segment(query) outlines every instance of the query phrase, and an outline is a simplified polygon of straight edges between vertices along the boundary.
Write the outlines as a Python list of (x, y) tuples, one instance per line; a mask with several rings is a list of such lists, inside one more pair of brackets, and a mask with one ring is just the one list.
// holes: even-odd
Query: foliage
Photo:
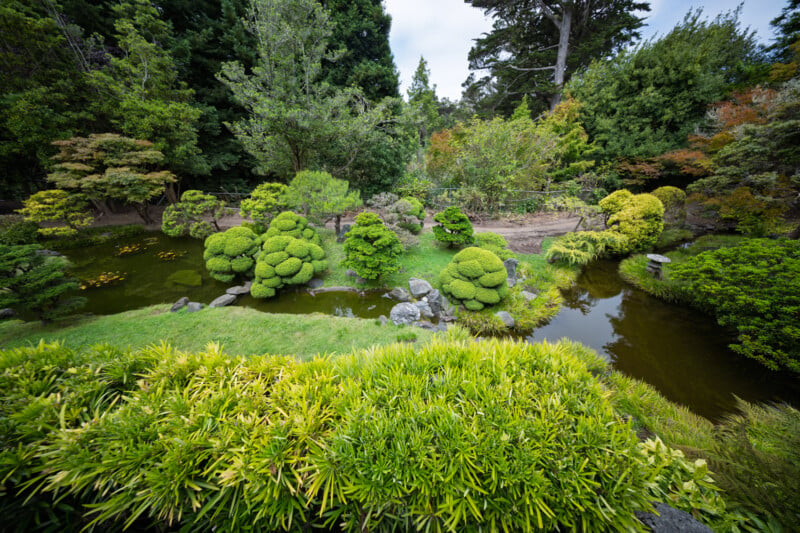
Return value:
[(68, 293), (78, 288), (78, 283), (66, 275), (67, 261), (61, 256), (52, 257), (37, 253), (41, 248), (37, 245), (26, 245), (12, 246), (0, 245), (0, 308), (12, 307), (22, 311), (28, 311), (44, 322), (71, 312), (84, 305), (86, 299), (66, 297)]
[(744, 506), (754, 514), (777, 520), (786, 531), (796, 530), (800, 525), (797, 503), (800, 499), (800, 412), (788, 405), (767, 406), (750, 404), (739, 400), (740, 414), (729, 415), (717, 428), (714, 445), (708, 452), (709, 460), (720, 486), (727, 494), (730, 499)]
[(610, 231), (617, 232), (626, 238), (624, 249), (617, 250), (621, 252), (641, 251), (652, 248), (656, 244), (664, 226), (663, 220), (664, 208), (660, 201), (655, 196), (648, 194), (631, 195), (628, 199), (622, 201), (619, 210), (612, 211), (608, 204), (601, 201), (601, 207), (604, 211), (612, 213), (607, 220), (607, 225)]
[(478, 311), (486, 307), (498, 304), (508, 295), (507, 272), (502, 260), (490, 251), (482, 248), (471, 247), (463, 250), (454, 256), (452, 261), (442, 272), (439, 279), (443, 293), (454, 303), (463, 305), (467, 310)]
[[(12, 422), (4, 428), (4, 454), (22, 482), (36, 477), (32, 497), (49, 499), (56, 495), (92, 509), (94, 527), (114, 529), (148, 522), (164, 528), (190, 527), (196, 531), (233, 530), (257, 520), (262, 528), (281, 530), (318, 526), (376, 530), (422, 528), (459, 531), (557, 529), (596, 530), (637, 529), (633, 511), (649, 508), (647, 488), (660, 481), (628, 424), (615, 415), (605, 391), (591, 374), (603, 364), (579, 345), (487, 342), (435, 342), (418, 349), (400, 344), (346, 357), (299, 363), (285, 356), (227, 357), (216, 344), (199, 353), (182, 353), (163, 346), (126, 354), (104, 347), (77, 353), (52, 345), (1, 352), (3, 403)], [(676, 473), (670, 481), (690, 482)], [(444, 474), (448, 483), (430, 483)]]
[(258, 59), (249, 74), (240, 62), (225, 62), (217, 78), (231, 90), (235, 100), (249, 112), (245, 119), (230, 123), (230, 127), (245, 149), (256, 161), (256, 173), (276, 175), (283, 178), (314, 166), (324, 169), (328, 153), (344, 153), (348, 159), (339, 171), (344, 172), (359, 151), (360, 144), (384, 117), (386, 110), (383, 106), (372, 107), (357, 87), (333, 89), (321, 81), (323, 61), (337, 59), (338, 54), (327, 52), (332, 29), (330, 16), (316, 0), (254, 0), (251, 4), (247, 25), (256, 38)]
[(32, 194), (24, 203), (24, 207), (17, 211), (24, 216), (26, 221), (37, 223), (50, 223), (46, 226), (38, 228), (39, 233), (46, 237), (68, 237), (76, 235), (79, 229), (88, 226), (93, 222), (93, 218), (88, 211), (88, 203), (83, 195), (71, 193), (58, 189), (52, 189)]
[(276, 291), (287, 285), (303, 285), (309, 282), (314, 275), (324, 272), (328, 267), (323, 249), (318, 245), (305, 240), (284, 235), (264, 239), (261, 252), (256, 256), (255, 277), (250, 291), (252, 296), (256, 298), (269, 298), (275, 296)]
[(211, 195), (198, 190), (187, 190), (181, 196), (180, 202), (169, 206), (164, 210), (162, 217), (162, 231), (173, 238), (188, 235), (195, 238), (204, 239), (216, 231), (220, 231), (218, 220), (225, 215), (225, 202)]
[(570, 265), (586, 265), (600, 258), (626, 250), (628, 246), (628, 237), (616, 231), (582, 231), (580, 232), (571, 232), (554, 240), (544, 253), (544, 257), (551, 262), (561, 262)]
[(99, 226), (81, 229), (76, 236), (66, 239), (61, 239), (48, 241), (47, 246), (52, 249), (57, 250), (64, 250), (80, 248), (116, 242), (125, 239), (141, 235), (145, 232), (145, 228), (141, 225), (125, 225), (115, 226)]
[(344, 250), (346, 257), (342, 264), (346, 267), (351, 268), (362, 278), (369, 280), (376, 280), (399, 269), (397, 261), (404, 250), (396, 234), (386, 227), (374, 213), (365, 212), (358, 215), (355, 219), (355, 225), (346, 235)]
[(586, 71), (570, 80), (566, 92), (581, 102), (581, 118), (591, 139), (598, 145), (604, 159), (619, 157), (653, 157), (684, 146), (687, 136), (703, 121), (708, 105), (720, 99), (730, 87), (745, 77), (742, 65), (758, 61), (758, 47), (754, 32), (742, 28), (738, 19), (739, 9), (723, 14), (711, 21), (701, 20), (702, 11), (690, 12), (670, 33), (655, 41), (648, 41), (631, 51), (622, 52), (611, 61), (596, 61)]
[(276, 213), (284, 211), (288, 207), (285, 197), (287, 190), (287, 186), (280, 183), (266, 182), (258, 185), (251, 193), (250, 197), (242, 200), (240, 204), (240, 216), (252, 219), (256, 224), (265, 229), (268, 227), (270, 220), (274, 217)]
[(621, 211), (634, 194), (626, 189), (621, 189), (613, 192), (598, 202), (598, 206), (604, 214), (608, 217)]
[(441, 129), (444, 124), (439, 114), (437, 97), (435, 93), (437, 86), (430, 84), (430, 72), (426, 60), (421, 56), (407, 92), (409, 107), (413, 110), (416, 120), (420, 144), (426, 147), (432, 134)]
[(672, 248), (677, 245), (692, 240), (694, 235), (692, 231), (687, 229), (673, 228), (665, 229), (661, 234), (656, 245), (656, 249), (663, 250)]
[(117, 134), (105, 133), (53, 142), (60, 152), (52, 158), (55, 162), (52, 173), (46, 179), (61, 189), (80, 191), (90, 199), (100, 202), (107, 199), (114, 199), (133, 204), (146, 224), (152, 221), (148, 213), (146, 202), (162, 194), (167, 184), (175, 182), (176, 178), (171, 172), (157, 169), (164, 159), (163, 154), (154, 148), (152, 142), (128, 138)]
[(511, 259), (515, 254), (508, 247), (508, 243), (504, 237), (494, 232), (482, 232), (474, 234), (474, 246), (487, 250), (495, 254), (502, 260)]
[(800, 330), (797, 323), (797, 314), (800, 309), (800, 292), (797, 285), (800, 274), (800, 242), (788, 240), (748, 239), (733, 247), (704, 252), (681, 263), (673, 265), (670, 271), (670, 278), (684, 282), (686, 292), (696, 303), (716, 316), (720, 324), (734, 328), (738, 331), (737, 343), (730, 346), (735, 352), (757, 360), (773, 370), (784, 369), (800, 372)]
[(37, 223), (29, 221), (25, 221), (21, 215), (2, 215), (0, 218), (0, 244), (5, 245), (12, 245), (33, 244), (37, 241), (39, 233), (38, 234), (39, 227)]
[(423, 204), (415, 198), (410, 196), (399, 198), (395, 193), (381, 193), (372, 197), (367, 203), (370, 208), (378, 213), (386, 226), (397, 234), (406, 249), (419, 243), (415, 236), (421, 232), (426, 215)]
[(472, 77), (465, 82), (467, 91), (484, 90), (486, 94), (478, 103), (481, 109), (489, 109), (507, 116), (523, 95), (530, 95), (536, 98), (534, 109), (538, 113), (548, 108), (552, 110), (559, 101), (563, 83), (569, 80), (573, 73), (587, 66), (594, 59), (604, 58), (622, 49), (637, 37), (643, 20), (635, 13), (649, 11), (649, 2), (626, 0), (598, 4), (585, 0), (570, 2), (562, 0), (544, 0), (522, 8), (512, 0), (467, 0), (469, 4), (484, 11), (493, 18), (493, 29), (476, 40), (469, 54), (469, 66), (472, 71), (488, 70), (489, 74), (477, 81)]
[(342, 215), (347, 211), (360, 206), (362, 202), (358, 191), (348, 191), (349, 185), (347, 181), (333, 178), (328, 172), (300, 171), (290, 183), (285, 195), (285, 200), (288, 206), (294, 209), (302, 211), (304, 215), (317, 224), (323, 224), (325, 220), (335, 218), (337, 234), (338, 232)]
[(232, 281), (238, 276), (249, 278), (253, 276), (255, 265), (255, 258), (262, 240), (251, 230), (242, 226), (231, 228), (224, 232), (212, 234), (205, 241), (204, 259), (206, 267), (212, 277), (227, 284)]
[(462, 247), (467, 245), (471, 245), (474, 241), (472, 224), (467, 216), (462, 213), (458, 207), (452, 206), (447, 208), (444, 212), (438, 213), (434, 216), (434, 221), (438, 224), (431, 228), (437, 241), (450, 247)]
[(789, 0), (779, 16), (772, 20), (770, 24), (777, 32), (777, 37), (771, 48), (776, 54), (776, 58), (783, 63), (795, 63), (795, 70), (797, 67), (797, 53), (796, 44), (800, 39), (800, 2), (797, 0)]
[(269, 238), (277, 236), (286, 236), (304, 240), (316, 245), (320, 245), (320, 238), (316, 230), (308, 225), (308, 220), (304, 217), (290, 211), (286, 211), (281, 213), (272, 220), (264, 238)]
[(669, 186), (662, 186), (649, 193), (659, 199), (664, 207), (664, 218), (665, 224), (675, 226), (681, 226), (685, 223), (686, 217), (686, 195), (684, 191), (675, 187)]

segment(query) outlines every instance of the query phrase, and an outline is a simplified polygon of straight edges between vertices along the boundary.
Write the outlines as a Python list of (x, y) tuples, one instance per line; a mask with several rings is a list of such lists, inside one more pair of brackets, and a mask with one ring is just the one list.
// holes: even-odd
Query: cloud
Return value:
[(482, 10), (471, 7), (460, 0), (385, 0), (386, 11), (392, 16), (390, 43), (401, 78), (401, 91), (404, 96), (419, 62), (420, 56), (424, 56), (431, 72), (431, 82), (437, 85), (437, 96), (458, 99), (461, 94), (461, 84), (469, 74), (467, 57), (474, 40), (492, 28), (491, 20), (484, 17)]

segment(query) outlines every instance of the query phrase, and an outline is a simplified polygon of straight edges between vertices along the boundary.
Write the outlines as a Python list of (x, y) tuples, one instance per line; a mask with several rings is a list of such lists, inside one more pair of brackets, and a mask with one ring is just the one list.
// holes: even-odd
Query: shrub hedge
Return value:
[(442, 272), (439, 280), (444, 293), (454, 303), (461, 304), (470, 311), (479, 311), (485, 307), (494, 305), (499, 303), (508, 295), (507, 272), (502, 260), (490, 251), (475, 247), (470, 247), (461, 251), (454, 256), (451, 262)]
[(258, 252), (261, 241), (260, 237), (247, 227), (232, 227), (225, 232), (212, 234), (205, 241), (204, 259), (207, 269), (212, 277), (220, 281), (227, 283), (232, 281), (238, 276), (249, 278), (253, 276), (255, 265), (255, 257)]
[(269, 298), (274, 296), (278, 290), (286, 285), (303, 285), (309, 282), (314, 275), (324, 272), (328, 266), (323, 249), (317, 245), (302, 239), (298, 239), (284, 235), (267, 238), (262, 245), (262, 250), (257, 257), (254, 273), (255, 278), (251, 287), (251, 295), (256, 298)]
[(300, 363), (284, 356), (228, 357), (212, 344), (204, 353), (188, 354), (154, 346), (133, 354), (99, 346), (77, 353), (52, 344), (0, 352), (0, 478), (6, 491), (1, 503), (4, 516), (14, 516), (16, 529), (30, 531), (45, 521), (54, 530), (118, 530), (124, 527), (202, 531), (300, 531), (318, 527), (348, 531), (520, 531), (549, 530), (612, 531), (641, 529), (633, 513), (649, 507), (649, 500), (668, 500), (677, 507), (704, 505), (715, 512), (714, 488), (701, 464), (685, 465), (664, 445), (640, 444), (629, 422), (615, 415), (606, 391), (593, 375), (605, 365), (595, 354), (572, 342), (534, 344), (505, 341), (458, 342), (437, 340), (418, 349), (401, 343), (345, 357)]

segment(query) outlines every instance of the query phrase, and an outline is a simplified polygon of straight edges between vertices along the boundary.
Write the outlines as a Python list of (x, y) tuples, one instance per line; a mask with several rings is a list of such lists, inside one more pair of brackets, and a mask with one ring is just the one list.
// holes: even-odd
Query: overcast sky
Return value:
[[(468, 75), (467, 55), (475, 39), (492, 28), (491, 20), (484, 18), (483, 11), (472, 7), (460, 0), (385, 0), (387, 12), (392, 16), (390, 43), (400, 75), (401, 83), (401, 92), (404, 96), (421, 56), (425, 57), (431, 71), (431, 80), (437, 87), (437, 96), (458, 99), (461, 94), (461, 84)], [(705, 14), (709, 17), (734, 8), (740, 3), (736, 0), (651, 0), (651, 10), (645, 22), (647, 26), (643, 30), (643, 37), (648, 38), (656, 34), (664, 34), (675, 26), (692, 7), (703, 7)], [(776, 17), (787, 3), (787, 0), (745, 0), (741, 20), (743, 24), (756, 30), (761, 41), (769, 41), (773, 36), (768, 22)]]

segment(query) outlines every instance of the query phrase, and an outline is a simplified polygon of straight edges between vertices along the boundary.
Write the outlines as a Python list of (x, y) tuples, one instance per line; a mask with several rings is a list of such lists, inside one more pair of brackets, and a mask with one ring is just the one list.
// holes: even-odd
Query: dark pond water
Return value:
[[(73, 264), (72, 272), (78, 278), (85, 280), (94, 278), (105, 272), (119, 273), (125, 279), (117, 284), (83, 290), (81, 294), (89, 299), (82, 311), (97, 314), (112, 314), (160, 303), (172, 303), (186, 295), (192, 300), (207, 304), (224, 293), (231, 284), (224, 284), (210, 277), (203, 266), (203, 243), (195, 239), (173, 239), (158, 232), (109, 244), (64, 251)], [(313, 296), (303, 289), (283, 291), (278, 297), (264, 300), (245, 296), (239, 298), (235, 304), (269, 312), (303, 314), (317, 312), (340, 316), (376, 318), (383, 314), (388, 316), (393, 303), (379, 294), (372, 294), (362, 297), (355, 293), (344, 292), (324, 293)], [(139, 250), (129, 254), (119, 255), (125, 246), (140, 245)], [(173, 252), (177, 257), (172, 260), (161, 260), (157, 254)]]
[[(551, 323), (534, 331), (530, 340), (570, 338), (590, 346), (606, 357), (621, 371), (652, 384), (667, 397), (710, 419), (716, 419), (735, 407), (734, 394), (749, 401), (783, 400), (800, 405), (800, 381), (771, 372), (760, 365), (732, 353), (727, 347), (732, 338), (731, 333), (719, 327), (710, 317), (684, 307), (667, 304), (625, 285), (617, 276), (617, 263), (599, 262), (586, 270), (580, 277), (576, 288), (566, 293), (567, 304)], [(84, 312), (111, 314), (159, 303), (171, 303), (183, 296), (207, 304), (225, 292), (228, 286), (211, 278), (204, 269), (202, 258), (203, 242), (193, 239), (174, 239), (155, 233), (115, 243), (64, 252), (74, 264), (73, 272), (78, 278), (89, 279), (105, 272), (117, 272), (126, 279), (118, 284), (81, 291), (89, 300)], [(295, 313), (319, 313), (367, 318), (389, 315), (393, 302), (376, 292), (362, 296), (347, 292), (324, 293), (313, 296), (300, 289), (284, 291), (274, 299), (258, 300), (248, 296), (240, 297), (236, 304), (268, 312)], [(118, 255), (124, 246), (140, 244), (140, 250), (126, 255)], [(158, 253), (173, 252), (178, 256), (170, 261), (160, 260)]]
[(558, 315), (547, 325), (534, 331), (529, 340), (555, 340), (566, 337), (583, 343), (609, 359), (619, 371), (649, 383), (671, 400), (689, 407), (695, 412), (712, 420), (718, 420), (722, 415), (735, 409), (735, 395), (749, 401), (784, 401), (800, 406), (800, 379), (770, 371), (756, 362), (733, 353), (728, 347), (734, 335), (720, 326), (710, 317), (692, 309), (666, 303), (628, 286), (617, 275), (617, 262), (601, 261), (587, 268), (579, 278), (577, 287), (564, 293), (567, 302)]

